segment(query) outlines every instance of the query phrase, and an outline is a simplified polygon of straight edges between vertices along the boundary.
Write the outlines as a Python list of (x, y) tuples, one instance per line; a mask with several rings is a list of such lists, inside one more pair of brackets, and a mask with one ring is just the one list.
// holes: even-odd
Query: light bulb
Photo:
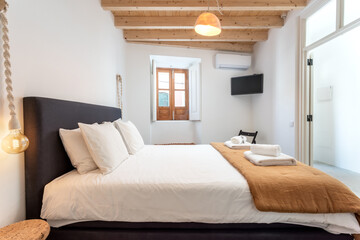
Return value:
[(12, 154), (16, 154), (24, 152), (28, 147), (29, 145), (29, 141), (27, 137), (22, 133), (20, 129), (12, 129), (14, 130), (10, 130), (10, 132), (2, 141), (1, 148), (7, 153)]

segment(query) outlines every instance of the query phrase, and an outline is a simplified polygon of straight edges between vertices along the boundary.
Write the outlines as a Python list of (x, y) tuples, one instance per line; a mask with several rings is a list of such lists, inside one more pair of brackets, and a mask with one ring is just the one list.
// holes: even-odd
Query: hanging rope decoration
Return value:
[(122, 78), (120, 74), (116, 75), (116, 79), (117, 95), (117, 103), (118, 107), (122, 110), (122, 119), (123, 117), (123, 103), (122, 99), (123, 93)]
[(8, 3), (4, 0), (0, 0), (0, 22), (2, 25), (2, 38), (3, 44), (4, 72), (6, 86), (8, 105), (10, 112), (10, 116), (11, 116), (8, 127), (9, 129), (9, 133), (6, 137), (2, 139), (1, 144), (2, 150), (9, 154), (16, 154), (24, 152), (28, 148), (29, 144), (29, 140), (21, 131), (21, 127), (16, 115), (14, 101), (14, 97), (12, 93), (13, 89), (11, 75), (12, 75), (11, 71), (10, 54), (8, 22), (6, 15), (8, 8)]
[(2, 34), (3, 46), (3, 52), (5, 71), (5, 81), (6, 85), (7, 97), (9, 103), (8, 106), (10, 111), (11, 119), (9, 123), (10, 130), (11, 129), (19, 129), (20, 125), (16, 117), (15, 107), (14, 102), (14, 97), (12, 93), (13, 90), (12, 85), (12, 80), (11, 78), (12, 72), (11, 72), (10, 53), (9, 37), (8, 34), (9, 33), (8, 26), (8, 21), (6, 15), (6, 11), (7, 13), (8, 5), (6, 1), (3, 9), (0, 14), (0, 20), (2, 25), (2, 29), (3, 35)]

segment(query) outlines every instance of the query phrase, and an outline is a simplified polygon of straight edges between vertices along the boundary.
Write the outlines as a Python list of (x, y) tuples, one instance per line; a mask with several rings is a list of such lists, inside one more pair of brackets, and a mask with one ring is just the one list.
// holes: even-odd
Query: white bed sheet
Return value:
[(198, 145), (192, 146), (178, 145), (176, 146), (146, 146), (135, 155), (132, 155), (113, 172), (107, 175), (102, 175), (98, 169), (81, 176), (74, 170), (52, 181), (45, 187), (41, 217), (48, 220), (51, 226), (58, 227), (76, 222), (101, 220), (106, 221), (149, 222), (186, 222), (219, 223), (288, 223), (319, 227), (333, 233), (360, 233), (360, 227), (353, 213), (331, 214), (311, 214), (260, 212), (256, 209), (247, 183), (243, 176), (235, 169), (210, 145)]

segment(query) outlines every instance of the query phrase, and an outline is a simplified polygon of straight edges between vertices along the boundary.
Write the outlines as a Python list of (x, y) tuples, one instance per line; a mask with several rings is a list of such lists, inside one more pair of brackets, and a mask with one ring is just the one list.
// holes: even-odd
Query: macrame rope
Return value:
[(3, 46), (3, 52), (5, 71), (5, 81), (6, 85), (7, 97), (9, 104), (8, 106), (10, 111), (10, 115), (13, 117), (17, 116), (16, 115), (14, 101), (14, 97), (12, 93), (13, 89), (12, 86), (11, 71), (10, 54), (10, 50), (8, 32), (9, 32), (8, 27), (8, 21), (6, 17), (7, 7), (8, 9), (8, 5), (5, 1), (5, 6), (3, 10), (0, 14), (0, 19), (2, 26), (2, 30), (3, 36), (2, 34)]
[(121, 75), (117, 75), (116, 78), (117, 82), (116, 80), (117, 94), (117, 103), (118, 107), (122, 110), (122, 119), (123, 117), (123, 103), (122, 99), (123, 93), (122, 78)]

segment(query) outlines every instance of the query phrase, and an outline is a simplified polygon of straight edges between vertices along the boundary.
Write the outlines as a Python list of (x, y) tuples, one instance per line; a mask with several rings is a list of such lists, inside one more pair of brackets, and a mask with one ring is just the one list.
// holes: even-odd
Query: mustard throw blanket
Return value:
[[(222, 143), (211, 143), (212, 146), (221, 153), (224, 158), (245, 177), (248, 183), (256, 208), (260, 211), (297, 213), (355, 213), (357, 219), (360, 224), (360, 200), (349, 188), (339, 181), (321, 171), (301, 163), (297, 161), (297, 166), (256, 166), (244, 158), (244, 152), (247, 150), (236, 150), (228, 148)], [(360, 235), (354, 235), (356, 240), (360, 240)]]

